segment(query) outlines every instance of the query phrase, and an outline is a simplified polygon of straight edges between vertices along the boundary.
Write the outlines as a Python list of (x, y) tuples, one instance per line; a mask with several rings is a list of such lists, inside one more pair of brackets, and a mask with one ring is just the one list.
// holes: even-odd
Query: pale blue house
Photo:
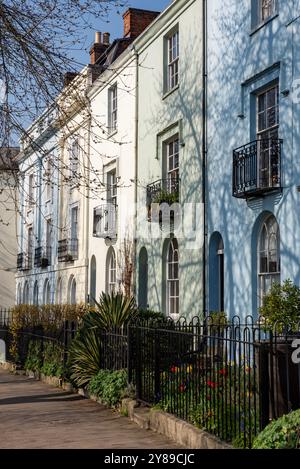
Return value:
[(207, 260), (208, 269), (207, 310), (225, 310), (230, 316), (252, 314), (256, 315), (263, 296), (274, 282), (283, 281), (288, 278), (300, 285), (300, 129), (300, 0), (214, 0), (208, 2), (208, 16), (207, 85), (208, 89), (207, 158)]

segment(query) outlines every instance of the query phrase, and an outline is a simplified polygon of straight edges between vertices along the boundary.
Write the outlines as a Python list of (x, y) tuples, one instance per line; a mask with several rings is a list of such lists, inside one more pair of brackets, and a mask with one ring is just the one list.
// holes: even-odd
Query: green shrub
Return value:
[(116, 406), (121, 400), (125, 393), (127, 385), (127, 372), (124, 370), (114, 371), (104, 370), (100, 370), (91, 380), (88, 386), (89, 392), (94, 395), (101, 399), (104, 403), (110, 406)]
[(291, 330), (295, 324), (300, 321), (300, 288), (293, 284), (291, 280), (286, 280), (282, 285), (278, 284), (273, 284), (268, 294), (263, 299), (263, 305), (259, 310), (267, 325), (274, 326), (277, 322), (278, 326), (277, 329), (284, 326), (288, 326)]
[(270, 423), (254, 440), (253, 449), (300, 449), (300, 409), (299, 409)]
[(54, 341), (48, 341), (44, 342), (43, 355), (43, 364), (41, 368), (41, 372), (47, 376), (51, 376), (62, 377), (64, 372), (63, 365), (63, 347)]
[(163, 313), (151, 310), (147, 310), (139, 309), (138, 312), (138, 319), (144, 321), (142, 320), (149, 321), (153, 321), (157, 320), (160, 321), (165, 319), (165, 315)]
[(39, 340), (31, 340), (30, 342), (29, 340), (27, 355), (25, 363), (25, 369), (28, 370), (35, 372), (40, 371), (42, 366), (43, 359), (42, 354), (42, 350), (41, 341)]

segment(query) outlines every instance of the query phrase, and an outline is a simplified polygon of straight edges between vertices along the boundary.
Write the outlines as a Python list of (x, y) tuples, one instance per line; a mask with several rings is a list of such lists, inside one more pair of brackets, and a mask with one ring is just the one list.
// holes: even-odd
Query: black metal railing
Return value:
[(39, 247), (35, 249), (34, 264), (35, 267), (40, 268), (45, 268), (51, 265), (51, 254), (52, 250), (50, 246), (46, 246), (48, 247)]
[[(300, 324), (279, 324), (271, 328), (265, 323), (248, 316), (243, 323), (238, 317), (220, 323), (213, 317), (209, 317), (203, 322), (196, 318), (189, 322), (182, 318), (176, 322), (170, 319), (142, 321), (135, 318), (128, 326), (119, 328), (99, 329), (101, 351), (99, 364), (102, 369), (111, 370), (127, 369), (129, 383), (135, 387), (138, 401), (157, 406), (172, 414), (193, 424), (239, 447), (251, 448), (254, 438), (270, 421), (300, 407), (300, 363), (294, 360), (295, 353), (295, 340), (300, 341)], [(41, 359), (43, 359), (44, 344), (50, 341), (62, 346), (61, 351), (63, 367), (67, 364), (69, 346), (76, 334), (77, 324), (66, 320), (55, 332), (46, 335), (43, 327), (20, 331), (19, 336), (18, 356), (24, 364), (30, 340), (41, 340)]]
[(78, 259), (78, 239), (71, 238), (73, 239), (67, 239), (59, 240), (58, 243), (58, 261), (66, 261), (64, 262), (72, 261)]
[(93, 221), (93, 236), (101, 238), (116, 238), (117, 234), (117, 207), (113, 204), (104, 204), (94, 208)]
[(20, 271), (26, 271), (31, 269), (32, 267), (32, 257), (25, 253), (18, 253), (17, 258), (17, 270)]
[(147, 186), (147, 206), (151, 206), (152, 203), (156, 203), (160, 204), (165, 202), (168, 203), (173, 203), (179, 202), (180, 196), (180, 177), (170, 177), (166, 179), (161, 179), (154, 182), (148, 185)]
[(261, 139), (253, 141), (243, 146), (238, 148), (233, 151), (233, 196), (239, 198), (246, 198), (261, 195), (270, 191), (281, 189), (281, 163), (282, 143), (282, 139), (269, 138), (271, 139)]

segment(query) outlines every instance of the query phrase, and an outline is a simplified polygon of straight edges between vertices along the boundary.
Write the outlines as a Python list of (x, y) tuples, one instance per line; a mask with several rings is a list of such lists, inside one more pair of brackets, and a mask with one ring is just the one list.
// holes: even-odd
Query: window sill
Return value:
[(110, 138), (117, 134), (118, 133), (118, 129), (115, 130), (111, 132), (108, 132), (108, 138)]
[(167, 98), (169, 96), (174, 92), (179, 89), (180, 85), (179, 84), (177, 85), (171, 89), (167, 91), (167, 92), (163, 94), (162, 99), (163, 100)]
[(262, 22), (258, 24), (250, 31), (249, 35), (250, 37), (260, 30), (269, 23), (273, 21), (273, 20), (279, 16), (279, 13), (275, 13), (275, 14), (263, 22)]

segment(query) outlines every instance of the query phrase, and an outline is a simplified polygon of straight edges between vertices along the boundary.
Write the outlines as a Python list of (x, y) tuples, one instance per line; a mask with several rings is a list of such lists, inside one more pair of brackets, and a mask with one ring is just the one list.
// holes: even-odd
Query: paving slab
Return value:
[(141, 429), (127, 418), (112, 410), (92, 401), (24, 376), (16, 375), (0, 369), (0, 449), (7, 449), (106, 449), (175, 449), (180, 448), (176, 443), (161, 435), (149, 430)]

